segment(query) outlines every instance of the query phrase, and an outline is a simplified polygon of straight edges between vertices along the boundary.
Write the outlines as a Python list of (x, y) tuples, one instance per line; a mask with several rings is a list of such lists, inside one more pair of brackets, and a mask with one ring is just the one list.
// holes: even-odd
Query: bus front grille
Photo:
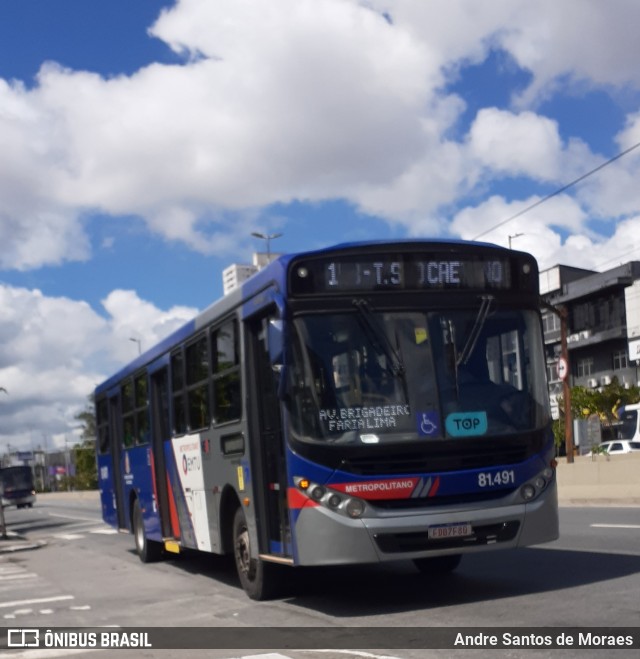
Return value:
[(496, 466), (521, 463), (541, 449), (535, 442), (520, 442), (500, 443), (488, 441), (485, 445), (477, 443), (472, 447), (430, 446), (418, 451), (405, 451), (380, 455), (370, 455), (364, 456), (352, 455), (343, 460), (340, 469), (349, 473), (366, 476), (377, 475), (394, 475), (424, 473), (439, 473), (486, 468)]

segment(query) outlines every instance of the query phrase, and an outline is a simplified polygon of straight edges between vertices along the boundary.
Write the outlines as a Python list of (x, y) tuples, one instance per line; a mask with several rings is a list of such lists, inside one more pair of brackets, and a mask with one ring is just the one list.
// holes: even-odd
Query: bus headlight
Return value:
[(309, 488), (308, 492), (311, 498), (317, 501), (319, 501), (323, 498), (326, 493), (325, 488), (319, 485), (314, 485)]
[(544, 492), (544, 491), (552, 481), (555, 473), (553, 467), (547, 467), (541, 472), (520, 488), (520, 493), (522, 498), (525, 502), (529, 502)]
[(298, 489), (317, 504), (332, 511), (349, 517), (355, 519), (362, 517), (366, 509), (366, 505), (364, 501), (360, 499), (349, 497), (344, 492), (339, 492), (328, 487), (315, 483), (304, 477), (294, 477), (294, 483)]
[(358, 499), (349, 499), (346, 505), (346, 511), (349, 517), (354, 518), (358, 518), (362, 516), (364, 512), (365, 506), (364, 502)]

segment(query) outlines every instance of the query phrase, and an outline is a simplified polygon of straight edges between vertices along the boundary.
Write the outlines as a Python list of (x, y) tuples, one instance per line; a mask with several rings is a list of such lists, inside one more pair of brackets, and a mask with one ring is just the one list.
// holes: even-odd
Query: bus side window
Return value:
[(241, 386), (239, 348), (237, 326), (236, 320), (232, 320), (212, 331), (212, 368), (214, 411), (214, 417), (217, 424), (241, 419)]
[(196, 342), (188, 345), (185, 352), (186, 356), (186, 374), (188, 429), (192, 431), (209, 427), (211, 418), (210, 408), (208, 372), (209, 359), (206, 335), (202, 335)]
[(184, 399), (184, 356), (181, 347), (171, 354), (171, 396), (173, 412), (173, 436), (185, 434), (187, 429), (186, 414), (186, 409)]
[(106, 454), (110, 452), (109, 439), (108, 410), (108, 403), (106, 397), (97, 402), (96, 406), (98, 445), (99, 454)]
[(149, 442), (149, 425), (148, 392), (148, 387), (147, 374), (143, 373), (135, 378), (135, 436), (137, 444), (144, 444)]
[(129, 448), (134, 445), (135, 435), (134, 410), (134, 391), (133, 382), (130, 378), (121, 386), (121, 393), (123, 444), (125, 448)]

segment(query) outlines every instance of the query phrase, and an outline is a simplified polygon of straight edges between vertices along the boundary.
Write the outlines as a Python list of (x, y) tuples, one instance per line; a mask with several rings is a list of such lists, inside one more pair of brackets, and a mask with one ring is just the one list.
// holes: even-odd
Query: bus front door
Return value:
[(119, 393), (109, 397), (109, 433), (112, 462), (113, 483), (117, 514), (117, 520), (118, 528), (126, 530), (124, 503), (123, 476), (122, 453), (121, 435), (119, 422), (120, 416), (120, 396)]
[(162, 537), (167, 538), (172, 537), (168, 485), (164, 444), (170, 437), (169, 396), (169, 389), (168, 368), (164, 367), (152, 374), (151, 378), (152, 444), (154, 488), (160, 520)]
[(277, 395), (278, 381), (270, 360), (268, 341), (268, 331), (269, 321), (276, 316), (266, 316), (249, 323), (249, 346), (252, 377), (248, 378), (251, 389), (249, 398), (251, 407), (250, 416), (252, 420), (249, 431), (255, 486), (261, 494), (257, 498), (259, 510), (258, 519), (267, 521), (258, 527), (261, 552), (286, 559), (292, 556), (291, 534), (287, 495), (287, 478), (280, 401)]

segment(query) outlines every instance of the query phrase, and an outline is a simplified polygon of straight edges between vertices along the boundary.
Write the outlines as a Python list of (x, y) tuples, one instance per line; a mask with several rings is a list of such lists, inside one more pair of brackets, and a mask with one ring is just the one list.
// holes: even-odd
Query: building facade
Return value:
[[(581, 386), (594, 389), (610, 384), (615, 376), (624, 387), (640, 383), (640, 262), (633, 261), (600, 273), (594, 271), (558, 265), (540, 273), (541, 294), (548, 304), (555, 307), (565, 307), (567, 314), (567, 344), (569, 360), (568, 378), (570, 386)], [(560, 317), (550, 310), (543, 314), (543, 323), (551, 404), (555, 419), (558, 413), (557, 396), (561, 393), (562, 384), (557, 371), (557, 365), (561, 350)]]

